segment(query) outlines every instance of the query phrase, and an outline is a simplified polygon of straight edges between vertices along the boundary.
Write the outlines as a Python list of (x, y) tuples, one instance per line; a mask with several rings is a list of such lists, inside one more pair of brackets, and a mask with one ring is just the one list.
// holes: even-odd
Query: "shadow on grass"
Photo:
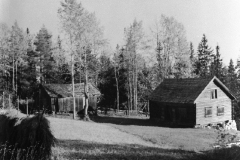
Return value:
[(122, 117), (117, 117), (105, 116), (99, 115), (101, 116), (95, 116), (91, 117), (91, 120), (97, 123), (107, 123), (119, 125), (129, 125), (146, 126), (157, 126), (161, 127), (178, 128), (192, 128), (192, 126), (186, 126), (173, 124), (167, 123), (162, 123), (153, 121), (148, 118), (140, 118)]
[(164, 149), (158, 148), (148, 147), (137, 145), (128, 145), (106, 144), (94, 143), (78, 140), (59, 140), (59, 141), (55, 150), (59, 155), (58, 154), (59, 159), (112, 159), (110, 160), (117, 159), (127, 159), (131, 160), (138, 159), (151, 159), (172, 160), (176, 160), (191, 159), (191, 157), (195, 157), (197, 154), (194, 152), (181, 150), (171, 149)]
[(93, 116), (95, 117), (91, 117), (91, 120), (98, 123), (110, 123), (120, 125), (132, 125), (149, 126), (153, 126), (157, 125), (157, 124), (153, 122), (149, 119), (142, 119), (126, 117), (118, 117), (102, 116)]

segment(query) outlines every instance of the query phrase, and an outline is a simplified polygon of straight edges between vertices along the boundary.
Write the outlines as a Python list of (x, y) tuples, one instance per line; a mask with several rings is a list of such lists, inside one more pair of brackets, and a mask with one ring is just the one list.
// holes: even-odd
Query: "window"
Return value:
[(210, 93), (211, 95), (210, 94), (211, 99), (217, 99), (217, 89), (212, 89)]
[(222, 106), (218, 107), (217, 108), (217, 116), (225, 115), (224, 114), (224, 107)]
[(205, 117), (211, 117), (212, 115), (212, 107), (206, 107), (205, 110)]

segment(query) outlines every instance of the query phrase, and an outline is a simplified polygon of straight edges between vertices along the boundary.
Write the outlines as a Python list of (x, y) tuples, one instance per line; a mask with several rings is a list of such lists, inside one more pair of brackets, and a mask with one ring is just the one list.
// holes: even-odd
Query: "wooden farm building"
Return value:
[[(59, 112), (69, 112), (73, 111), (73, 104), (72, 89), (72, 85), (70, 84), (43, 84), (39, 86), (39, 94), (38, 96), (40, 100), (39, 104), (40, 108), (45, 108), (52, 111)], [(77, 83), (79, 84), (75, 84), (75, 98), (76, 110), (77, 112), (83, 110), (85, 105), (84, 87), (84, 83)], [(91, 107), (96, 110), (97, 104), (97, 99), (101, 94), (99, 90), (94, 86), (90, 83), (88, 84), (89, 102), (89, 107)]]
[(151, 94), (149, 100), (150, 114), (150, 118), (164, 123), (171, 124), (185, 125), (189, 126), (202, 125), (221, 122), (228, 120), (232, 120), (232, 113), (233, 107), (232, 103), (235, 98), (230, 92), (228, 88), (217, 78), (213, 77), (214, 78), (208, 78), (202, 79), (198, 78), (178, 79), (165, 79)]

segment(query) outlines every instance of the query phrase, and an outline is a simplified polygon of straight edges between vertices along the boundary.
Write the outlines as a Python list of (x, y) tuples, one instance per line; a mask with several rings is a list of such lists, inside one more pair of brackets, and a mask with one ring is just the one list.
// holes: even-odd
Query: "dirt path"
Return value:
[(57, 139), (68, 140), (82, 140), (90, 142), (94, 142), (108, 144), (136, 144), (151, 147), (159, 147), (159, 146), (150, 142), (144, 140), (137, 136), (132, 135), (110, 126), (102, 124), (100, 124), (92, 122), (88, 122), (73, 120), (68, 119), (52, 118), (47, 118), (49, 119), (51, 127), (53, 133)]

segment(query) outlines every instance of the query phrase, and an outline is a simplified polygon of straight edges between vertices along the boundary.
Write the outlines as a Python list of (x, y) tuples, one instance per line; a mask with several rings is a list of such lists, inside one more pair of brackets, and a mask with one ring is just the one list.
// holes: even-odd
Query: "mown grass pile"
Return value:
[(28, 117), (14, 109), (10, 109), (5, 111), (0, 114), (0, 159), (42, 159), (40, 160), (50, 159), (52, 151), (51, 149), (55, 142), (55, 138), (51, 132), (48, 120), (41, 114), (36, 115), (32, 117)]

